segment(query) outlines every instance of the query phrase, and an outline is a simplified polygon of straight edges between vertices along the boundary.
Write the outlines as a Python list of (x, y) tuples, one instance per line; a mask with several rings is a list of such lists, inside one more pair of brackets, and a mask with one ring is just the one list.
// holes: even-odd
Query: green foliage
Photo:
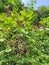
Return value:
[(41, 18), (40, 24), (44, 26), (45, 28), (49, 28), (49, 17), (46, 18), (42, 19)]
[[(22, 5), (20, 0), (11, 0), (13, 1), (9, 0), (1, 0), (1, 3), (3, 3), (1, 8), (0, 9), (0, 65), (49, 65), (49, 30), (44, 29), (47, 28), (49, 28), (49, 17), (45, 18), (41, 18), (41, 20), (39, 21), (42, 28), (37, 27), (39, 26), (34, 26), (33, 24), (37, 17), (37, 15), (32, 8), (28, 10), (27, 11), (27, 7), (26, 9), (23, 4)], [(9, 7), (12, 3), (12, 5), (13, 5), (11, 10)], [(1, 9), (5, 9), (7, 11), (3, 12), (5, 11)]]
[(45, 18), (49, 16), (49, 6), (45, 7), (47, 6), (42, 6), (38, 8), (38, 10), (41, 14), (43, 18)]

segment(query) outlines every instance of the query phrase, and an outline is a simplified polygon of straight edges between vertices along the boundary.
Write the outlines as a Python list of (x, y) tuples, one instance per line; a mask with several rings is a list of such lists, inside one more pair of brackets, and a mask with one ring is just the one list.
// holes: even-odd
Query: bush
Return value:
[[(5, 11), (1, 12), (0, 13), (0, 65), (36, 65), (34, 64), (39, 65), (48, 65), (49, 63), (49, 30), (44, 29), (47, 27), (48, 28), (49, 28), (48, 23), (49, 17), (47, 18), (43, 18), (45, 19), (40, 20), (40, 25), (43, 26), (43, 27), (41, 30), (38, 26), (34, 26), (33, 22), (34, 22), (37, 17), (37, 14), (35, 14), (33, 9), (26, 10), (28, 9), (24, 7), (22, 3), (21, 5), (21, 1), (17, 0), (16, 1), (15, 3), (15, 0), (12, 1), (8, 0), (4, 3), (3, 1), (1, 2), (5, 5), (4, 8), (5, 10), (7, 7), (8, 11), (4, 12)], [(11, 4), (13, 5), (12, 10), (8, 9), (10, 4)], [(45, 23), (48, 24), (46, 25), (45, 24)], [(15, 4), (18, 3), (17, 5)], [(44, 25), (45, 25), (45, 28), (44, 26)], [(2, 11), (2, 8), (1, 9)]]

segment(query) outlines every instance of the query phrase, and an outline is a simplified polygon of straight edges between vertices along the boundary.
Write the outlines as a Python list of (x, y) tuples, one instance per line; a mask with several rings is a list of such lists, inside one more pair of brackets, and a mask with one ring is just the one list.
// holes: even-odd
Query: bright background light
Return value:
[[(37, 0), (37, 2), (34, 6), (35, 9), (38, 9), (38, 7), (43, 6), (49, 6), (49, 0)], [(29, 4), (30, 0), (22, 0), (22, 3), (23, 1), (26, 7), (27, 4), (28, 2)]]

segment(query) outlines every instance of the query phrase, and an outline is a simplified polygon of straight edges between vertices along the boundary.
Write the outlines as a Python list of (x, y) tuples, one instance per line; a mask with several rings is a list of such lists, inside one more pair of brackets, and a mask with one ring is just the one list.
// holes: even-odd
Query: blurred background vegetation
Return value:
[(36, 4), (36, 1), (35, 0), (31, 0), (31, 3), (29, 4), (25, 7), (23, 3), (22, 5), (22, 0), (0, 0), (0, 65), (49, 65), (49, 6), (45, 7), (47, 6), (42, 6), (37, 9), (39, 10), (35, 10), (34, 8), (34, 4)]

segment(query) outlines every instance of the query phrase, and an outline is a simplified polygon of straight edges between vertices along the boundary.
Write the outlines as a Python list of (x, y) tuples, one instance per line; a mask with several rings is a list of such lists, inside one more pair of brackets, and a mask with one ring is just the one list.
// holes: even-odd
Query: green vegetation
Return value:
[(43, 8), (43, 6), (38, 9), (38, 11), (35, 11), (33, 7), (33, 3), (31, 0), (32, 4), (31, 2), (31, 7), (28, 8), (28, 6), (26, 7), (24, 7), (24, 3), (23, 5), (20, 0), (11, 0), (13, 1), (9, 0), (1, 0), (0, 3), (0, 65), (49, 65), (49, 14), (48, 10), (49, 12), (49, 7), (45, 7), (45, 9), (41, 9)]

